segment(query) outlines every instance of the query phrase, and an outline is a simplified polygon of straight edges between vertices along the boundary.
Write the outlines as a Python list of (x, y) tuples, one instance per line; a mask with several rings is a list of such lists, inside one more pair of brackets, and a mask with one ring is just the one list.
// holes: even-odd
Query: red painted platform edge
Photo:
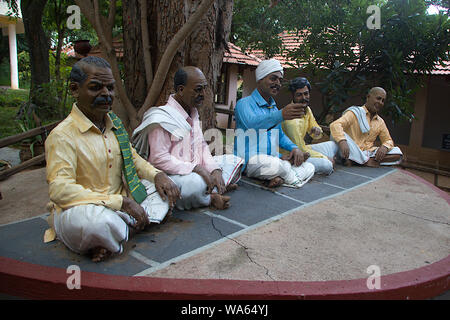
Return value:
[(444, 191), (440, 189), (439, 188), (423, 178), (418, 176), (413, 173), (409, 172), (406, 170), (402, 168), (400, 168), (400, 172), (401, 172), (408, 175), (425, 184), (435, 191), (436, 192), (447, 201), (448, 204), (450, 204), (450, 195)]
[(304, 282), (298, 281), (262, 281), (207, 279), (180, 279), (141, 277), (115, 276), (81, 271), (81, 289), (68, 290), (66, 282), (73, 273), (66, 273), (65, 269), (32, 264), (0, 256), (0, 292), (16, 297), (36, 299), (170, 299), (217, 299), (224, 300), (231, 299), (235, 300), (294, 299), (425, 299), (434, 297), (450, 289), (450, 255), (444, 259), (424, 267), (408, 271), (381, 276), (381, 289), (367, 289), (367, 279)]

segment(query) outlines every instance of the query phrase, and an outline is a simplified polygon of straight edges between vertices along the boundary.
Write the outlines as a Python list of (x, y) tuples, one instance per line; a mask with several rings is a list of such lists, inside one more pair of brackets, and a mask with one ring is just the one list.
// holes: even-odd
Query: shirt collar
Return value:
[[(88, 131), (92, 127), (96, 128), (96, 127), (89, 118), (87, 118), (85, 114), (78, 108), (76, 103), (74, 103), (72, 108), (71, 115), (74, 118), (76, 126), (78, 127), (81, 133), (84, 133)], [(108, 115), (105, 120), (106, 124), (106, 129), (109, 129), (108, 130), (112, 128), (117, 129), (117, 128), (113, 123), (109, 116), (110, 115)]]
[(259, 107), (264, 107), (271, 108), (276, 107), (276, 103), (272, 96), (271, 98), (270, 96), (270, 103), (267, 103), (267, 102), (261, 95), (258, 90), (259, 89), (255, 89), (252, 94), (252, 97), (256, 102)]
[(184, 119), (188, 119), (189, 118), (194, 119), (198, 118), (198, 112), (196, 108), (192, 108), (191, 115), (188, 115), (188, 114), (185, 110), (174, 97), (174, 94), (171, 94), (168, 99), (167, 104), (176, 109), (184, 118)]
[[(368, 115), (370, 119), (370, 113), (365, 105), (363, 105), (363, 109), (365, 110), (367, 116)], [(372, 119), (372, 120), (377, 119), (378, 119), (378, 114), (376, 114)]]

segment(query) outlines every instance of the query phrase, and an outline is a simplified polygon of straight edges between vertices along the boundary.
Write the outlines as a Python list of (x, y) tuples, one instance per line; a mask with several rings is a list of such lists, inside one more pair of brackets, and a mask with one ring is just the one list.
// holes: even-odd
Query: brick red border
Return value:
[[(37, 299), (219, 299), (223, 300), (230, 299), (240, 300), (247, 299), (255, 299), (259, 300), (268, 299), (424, 299), (434, 297), (450, 289), (450, 255), (445, 258), (427, 266), (404, 272), (381, 276), (381, 289), (368, 289), (366, 283), (367, 279), (304, 282), (298, 281), (254, 281), (211, 279), (180, 279), (141, 277), (115, 276), (89, 272), (81, 272), (81, 290), (68, 290), (66, 283), (69, 276), (64, 269), (33, 264), (4, 257), (0, 257), (0, 292), (17, 297)], [(447, 194), (421, 178), (405, 171), (401, 171), (430, 186), (450, 203), (450, 198)]]
[(381, 276), (381, 288), (371, 290), (367, 288), (366, 279), (304, 282), (296, 281), (256, 281), (209, 279), (180, 279), (116, 276), (81, 271), (81, 290), (69, 290), (65, 284), (69, 276), (64, 269), (27, 263), (8, 258), (0, 257), (0, 292), (17, 297), (37, 299), (187, 299), (218, 299), (223, 300), (262, 299), (424, 299), (434, 297), (450, 289), (450, 255), (444, 259), (430, 265), (409, 271)]

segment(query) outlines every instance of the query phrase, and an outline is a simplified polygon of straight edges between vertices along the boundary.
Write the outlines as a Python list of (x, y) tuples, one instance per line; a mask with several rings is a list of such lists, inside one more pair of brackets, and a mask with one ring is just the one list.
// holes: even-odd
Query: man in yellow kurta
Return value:
[(329, 158), (316, 150), (317, 144), (310, 145), (306, 145), (304, 138), (307, 133), (314, 139), (320, 139), (323, 134), (322, 130), (317, 123), (309, 106), (311, 86), (308, 80), (303, 77), (299, 77), (292, 80), (289, 85), (289, 90), (292, 95), (292, 99), (293, 103), (298, 103), (305, 109), (305, 115), (301, 118), (283, 121), (282, 126), (282, 130), (290, 139), (294, 143), (298, 146), (301, 151), (309, 153), (309, 158), (305, 161), (314, 165), (315, 169), (315, 174), (325, 174), (330, 175), (333, 171), (333, 166), (334, 162), (333, 157)]
[[(372, 167), (377, 167), (380, 165), (394, 165), (400, 163), (402, 159), (402, 153), (400, 149), (395, 146), (384, 121), (378, 114), (383, 108), (386, 97), (386, 92), (383, 88), (377, 87), (373, 87), (369, 92), (366, 98), (366, 103), (361, 107), (351, 107), (347, 109), (341, 117), (330, 124), (331, 135), (334, 141), (332, 142), (334, 150), (340, 152), (340, 156), (345, 160), (347, 165), (351, 165), (352, 162)], [(375, 145), (375, 140), (379, 137), (381, 144), (380, 148)]]
[(122, 123), (114, 113), (110, 112), (114, 94), (114, 80), (110, 66), (103, 58), (88, 57), (79, 61), (73, 66), (70, 77), (71, 82), (70, 87), (76, 101), (69, 116), (60, 123), (51, 133), (47, 139), (45, 145), (51, 214), (49, 218), (50, 229), (45, 232), (44, 241), (49, 242), (57, 237), (70, 249), (78, 253), (92, 253), (92, 261), (101, 261), (112, 253), (121, 253), (123, 249), (122, 244), (128, 240), (129, 235), (142, 229), (151, 222), (154, 215), (164, 216), (179, 196), (179, 190), (167, 176), (139, 156), (132, 147)]

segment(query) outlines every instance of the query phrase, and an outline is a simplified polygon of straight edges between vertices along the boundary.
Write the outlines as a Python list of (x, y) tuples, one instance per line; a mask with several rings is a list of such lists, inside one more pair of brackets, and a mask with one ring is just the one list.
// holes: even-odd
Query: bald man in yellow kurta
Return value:
[[(377, 87), (373, 87), (369, 92), (366, 98), (366, 102), (363, 106), (359, 107), (354, 106), (347, 109), (341, 117), (330, 124), (331, 135), (334, 141), (330, 141), (328, 146), (334, 152), (338, 152), (348, 166), (354, 163), (372, 167), (377, 167), (380, 165), (392, 165), (399, 164), (402, 159), (402, 153), (400, 149), (396, 147), (383, 119), (379, 116), (379, 112), (382, 110), (386, 96), (386, 92), (383, 88)], [(375, 146), (375, 142), (378, 137), (381, 143), (380, 147)]]

